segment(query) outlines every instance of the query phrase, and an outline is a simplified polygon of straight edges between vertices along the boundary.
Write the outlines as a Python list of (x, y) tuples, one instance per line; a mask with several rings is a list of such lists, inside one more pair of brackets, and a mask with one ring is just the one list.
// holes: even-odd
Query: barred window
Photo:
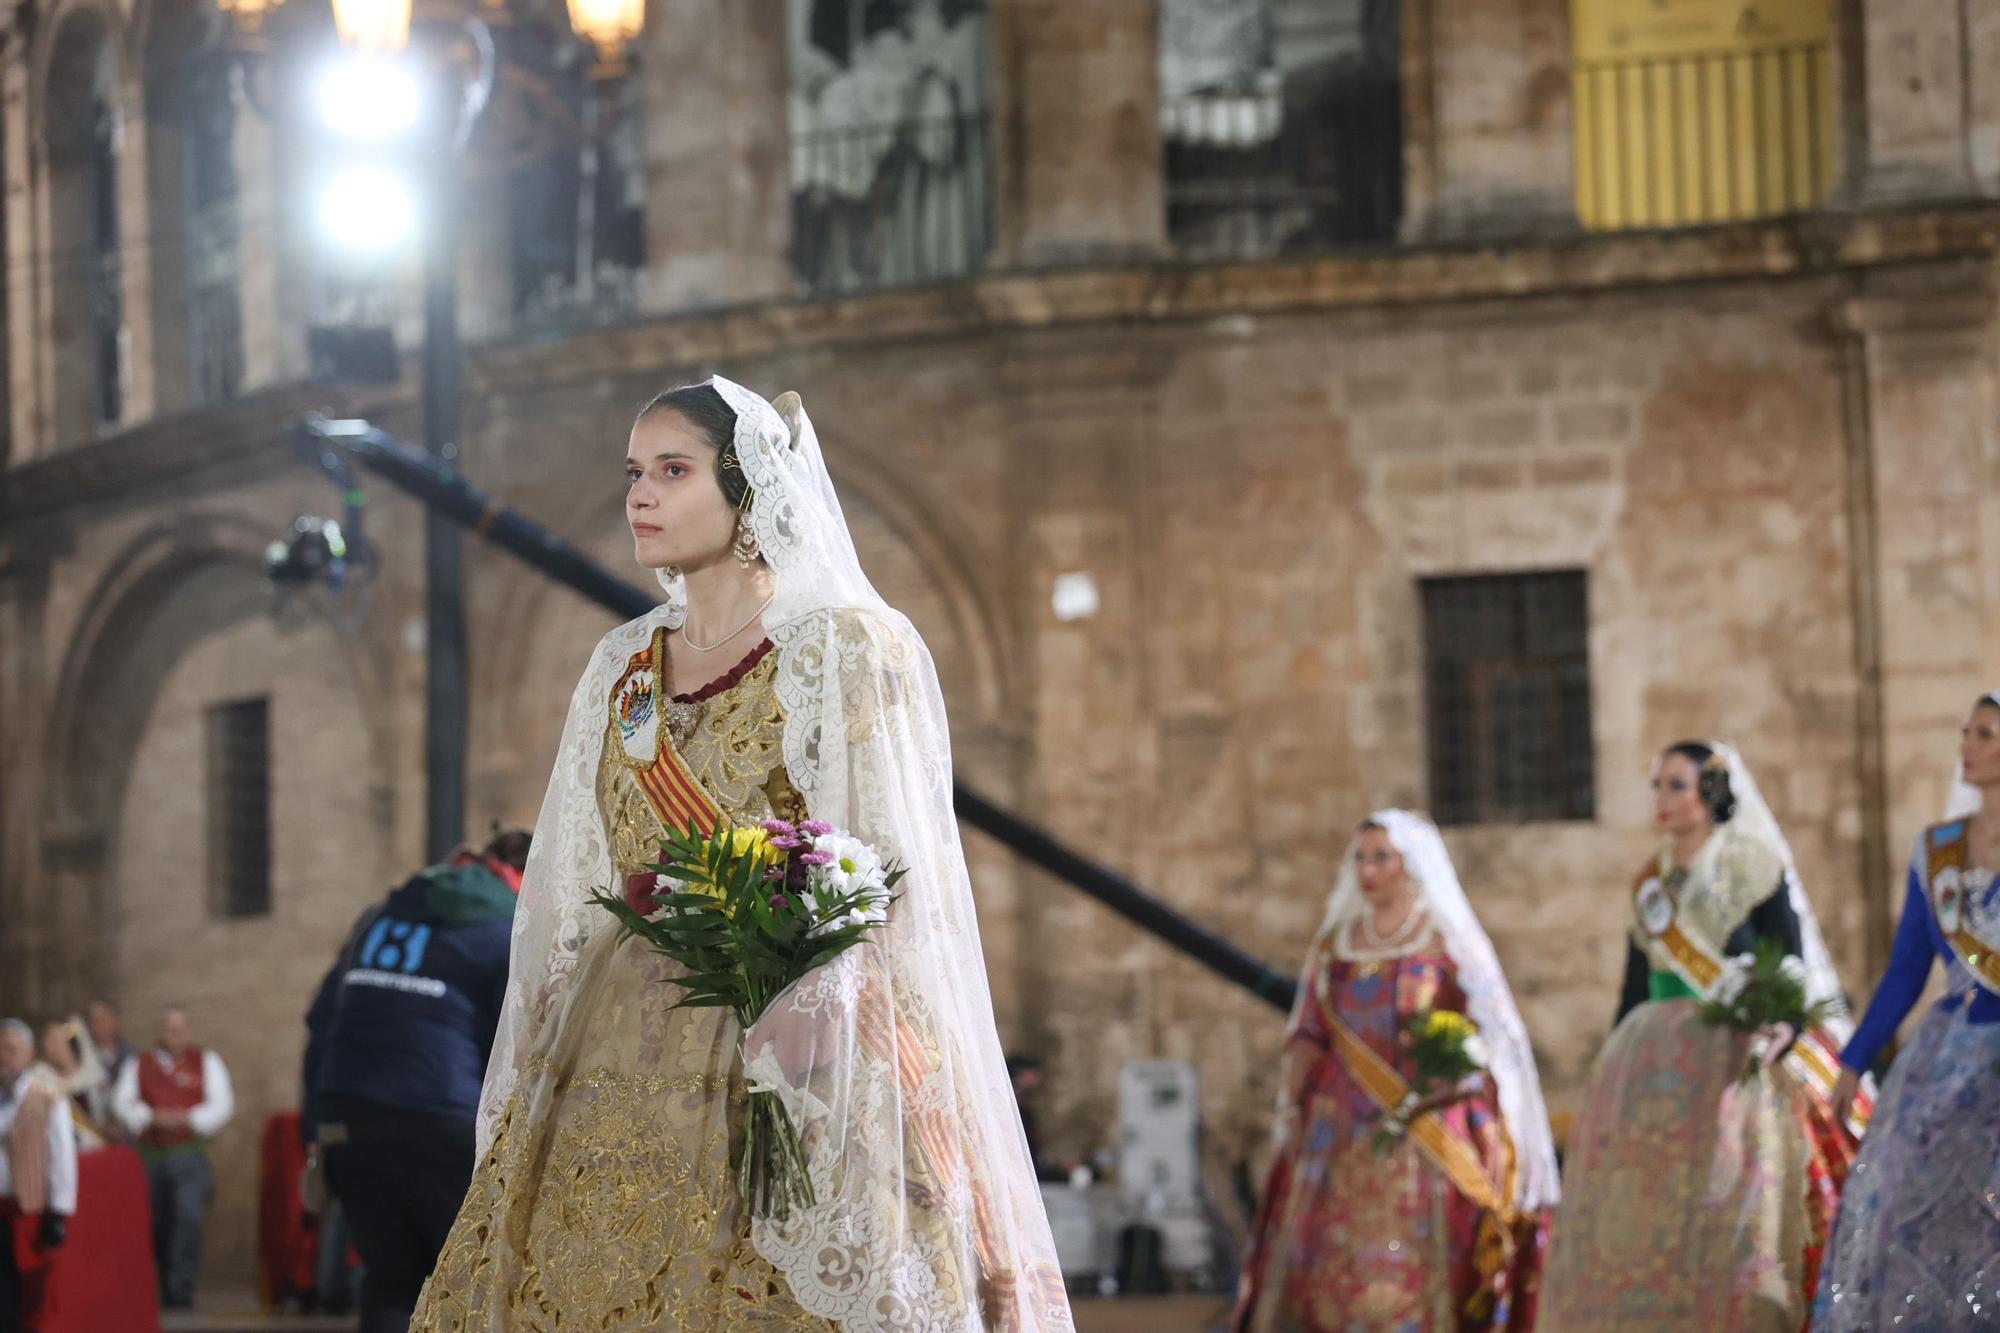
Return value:
[(207, 722), (207, 770), (209, 805), (209, 855), (212, 915), (225, 918), (267, 916), (271, 910), (270, 751), (268, 699), (258, 698), (226, 703), (209, 708)]
[(1438, 822), (1454, 824), (1592, 819), (1594, 812), (1594, 752), (1591, 726), (1586, 577), (1581, 571), (1451, 577), (1424, 580), (1421, 585), (1424, 620), (1431, 804)]
[(1405, 202), (1401, 0), (1290, 0), (1252, 4), (1212, 0), (1161, 0), (1159, 7), (1159, 93), (1168, 234), (1180, 256), (1201, 259), (1250, 259), (1395, 240)]

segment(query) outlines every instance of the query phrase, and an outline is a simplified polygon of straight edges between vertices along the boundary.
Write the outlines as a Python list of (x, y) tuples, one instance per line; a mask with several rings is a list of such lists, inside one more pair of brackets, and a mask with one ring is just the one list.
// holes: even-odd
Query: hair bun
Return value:
[(787, 427), (790, 445), (794, 448), (798, 444), (804, 412), (801, 395), (795, 391), (786, 391), (773, 400), (772, 405)]

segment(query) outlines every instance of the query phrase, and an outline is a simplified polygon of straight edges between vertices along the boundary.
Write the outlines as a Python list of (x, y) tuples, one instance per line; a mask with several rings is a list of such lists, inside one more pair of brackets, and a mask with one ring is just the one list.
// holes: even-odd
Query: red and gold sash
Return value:
[[(683, 833), (711, 834), (728, 819), (695, 778), (676, 748), (665, 725), (668, 702), (665, 689), (666, 629), (657, 629), (649, 646), (633, 656), (611, 692), (611, 718), (606, 743), (629, 770), (664, 828)], [(650, 704), (657, 739), (652, 760), (636, 759), (623, 748), (619, 731), (621, 719), (631, 711), (635, 698)], [(641, 692), (649, 687), (634, 678), (647, 671), (651, 671), (650, 700), (643, 699)]]
[(1970, 886), (1965, 882), (1970, 853), (1967, 823), (1963, 820), (1933, 827), (1926, 834), (1926, 878), (1930, 902), (1947, 943), (1974, 978), (1988, 989), (2000, 993), (2000, 942), (1988, 941), (1976, 932)]

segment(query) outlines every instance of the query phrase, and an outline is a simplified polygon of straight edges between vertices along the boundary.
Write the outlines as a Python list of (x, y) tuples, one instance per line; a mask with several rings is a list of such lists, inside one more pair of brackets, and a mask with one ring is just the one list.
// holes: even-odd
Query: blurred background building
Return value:
[[(1940, 809), (1962, 710), (2000, 667), (2000, 474), (1994, 258), (2000, 235), (2000, 0), (652, 0), (623, 79), (596, 83), (559, 10), (511, 15), (506, 67), (467, 150), (458, 277), (466, 474), (633, 578), (620, 486), (624, 432), (652, 392), (720, 368), (766, 393), (799, 389), (816, 417), (871, 576), (922, 628), (940, 665), (965, 779), (1285, 970), (1299, 964), (1352, 824), (1389, 802), (1434, 811), (1514, 982), (1559, 1113), (1612, 1021), (1629, 879), (1652, 843), (1648, 761), (1667, 741), (1719, 733), (1741, 745), (1787, 829), (1849, 986), (1865, 994), (1885, 958), (1909, 839)], [(425, 588), (421, 512), (384, 485), (368, 489), (372, 577), (280, 599), (260, 574), (265, 544), (335, 497), (283, 440), (285, 422), (318, 406), (420, 435), (415, 259), (369, 268), (327, 246), (293, 92), (332, 27), (318, 0), (284, 0), (252, 60), (207, 0), (16, 0), (4, 16), (0, 541), (0, 1011), (42, 1018), (110, 994), (140, 1032), (173, 1000), (234, 1069), (241, 1114), (220, 1143), (211, 1268), (241, 1275), (251, 1264), (257, 1124), (294, 1101), (305, 1004), (357, 908), (424, 859)], [(1121, 1069), (1156, 1058), (1198, 1067), (1205, 1185), (1228, 1212), (1267, 1132), (1282, 1019), (981, 838), (973, 841), (985, 945), (1007, 1046), (1047, 1062), (1040, 1130), (1054, 1156), (1085, 1159), (1116, 1143)], [(467, 542), (469, 824), (533, 820), (574, 678), (610, 618), (505, 557)], [(359, 353), (394, 341), (401, 373), (370, 384)]]

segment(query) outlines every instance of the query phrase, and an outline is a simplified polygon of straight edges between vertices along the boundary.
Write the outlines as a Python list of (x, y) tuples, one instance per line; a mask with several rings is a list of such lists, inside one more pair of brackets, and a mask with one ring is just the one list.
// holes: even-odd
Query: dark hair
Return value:
[(532, 840), (531, 831), (520, 828), (502, 828), (496, 824), (492, 837), (481, 852), (482, 857), (504, 863), (518, 870), (525, 869)]
[(1388, 830), (1385, 825), (1371, 817), (1362, 821), (1356, 826), (1355, 833), (1357, 837), (1371, 831), (1381, 832), (1387, 834)]
[(1667, 748), (1662, 755), (1679, 755), (1690, 760), (1698, 770), (1697, 792), (1715, 824), (1720, 825), (1728, 822), (1736, 812), (1737, 802), (1730, 785), (1727, 765), (1710, 745), (1700, 741), (1681, 741)]
[(749, 486), (736, 455), (734, 444), (737, 416), (735, 411), (710, 383), (678, 386), (658, 394), (640, 410), (638, 421), (660, 411), (672, 411), (692, 425), (720, 455), (717, 474), (724, 498), (732, 507), (744, 508)]

